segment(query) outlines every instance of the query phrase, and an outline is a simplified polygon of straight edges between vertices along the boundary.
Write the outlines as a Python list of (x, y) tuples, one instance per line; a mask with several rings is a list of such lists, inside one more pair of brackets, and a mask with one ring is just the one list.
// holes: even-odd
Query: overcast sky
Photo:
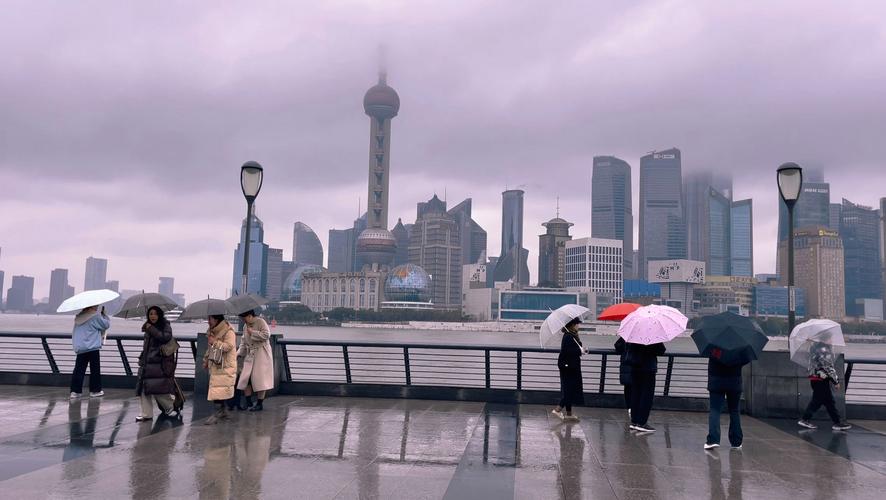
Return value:
[(883, 144), (886, 136), (886, 6), (877, 2), (697, 2), (693, 1), (527, 2), (226, 2), (55, 2), (6, 0), (0, 18), (0, 266), (6, 273), (36, 276), (36, 298), (47, 296), (51, 268), (69, 268), (73, 285), (81, 291), (86, 256), (109, 257), (109, 279), (120, 280), (122, 288), (155, 289), (158, 276), (175, 276), (177, 290), (193, 300), (210, 293), (220, 298), (231, 286), (233, 253), (245, 207), (239, 185), (239, 166), (248, 159), (263, 163), (267, 178), (257, 205), (266, 230), (266, 242), (290, 256), (292, 223), (300, 219), (315, 229), (326, 248), (328, 229), (349, 227), (366, 192), (369, 120), (362, 110), (362, 95), (376, 80), (379, 44), (386, 46), (389, 83), (401, 95), (400, 115), (393, 121), (391, 216), (413, 222), (416, 203), (445, 192), (451, 205), (472, 196), (476, 220), (488, 231), (490, 256), (500, 249), (501, 190), (518, 187), (526, 190), (525, 240), (535, 281), (539, 224), (553, 217), (559, 195), (562, 216), (574, 222), (573, 236), (590, 233), (590, 169), (593, 155), (613, 154), (632, 164), (636, 225), (639, 158), (648, 151), (676, 146), (682, 150), (684, 171), (705, 169), (733, 172), (736, 198), (754, 197), (755, 273), (774, 271), (777, 192), (774, 169), (784, 161), (823, 165), (834, 203), (843, 198), (873, 206), (886, 191)]

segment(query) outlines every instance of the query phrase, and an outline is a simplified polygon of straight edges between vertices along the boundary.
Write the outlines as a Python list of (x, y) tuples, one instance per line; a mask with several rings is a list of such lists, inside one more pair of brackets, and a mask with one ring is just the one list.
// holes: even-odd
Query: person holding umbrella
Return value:
[[(247, 407), (249, 411), (262, 411), (266, 392), (274, 388), (274, 372), (273, 357), (270, 342), (270, 330), (265, 320), (256, 315), (254, 311), (247, 311), (239, 315), (246, 325), (244, 334), (237, 353), (238, 358), (243, 358), (243, 364), (237, 389), (242, 390), (246, 398)], [(257, 400), (254, 406), (251, 399), (254, 392)]]
[(175, 355), (166, 355), (163, 351), (163, 346), (173, 340), (172, 328), (163, 311), (159, 306), (151, 306), (146, 313), (147, 320), (142, 327), (144, 338), (142, 351), (138, 358), (139, 364), (138, 381), (136, 387), (136, 395), (140, 398), (141, 412), (136, 418), (137, 422), (149, 421), (153, 420), (153, 405), (155, 401), (166, 416), (174, 416), (174, 395), (176, 391), (174, 377), (176, 365)]
[(86, 370), (88, 365), (90, 372), (89, 388), (91, 397), (101, 397), (105, 395), (102, 388), (100, 361), (100, 352), (103, 342), (103, 333), (110, 328), (111, 323), (102, 305), (100, 313), (97, 305), (83, 308), (75, 317), (71, 343), (76, 354), (76, 359), (70, 387), (70, 399), (74, 400), (81, 397)]
[(843, 421), (837, 408), (831, 388), (832, 384), (839, 391), (841, 387), (839, 377), (835, 368), (833, 348), (824, 342), (816, 342), (811, 345), (811, 362), (808, 376), (813, 393), (812, 397), (798, 425), (808, 429), (817, 429), (816, 425), (811, 422), (814, 413), (819, 410), (821, 406), (825, 407), (833, 423), (832, 430), (843, 431), (850, 429), (851, 425)]
[(561, 399), (558, 405), (551, 413), (565, 421), (576, 422), (580, 419), (572, 413), (573, 406), (584, 404), (583, 380), (581, 368), (581, 355), (585, 352), (578, 335), (578, 326), (581, 322), (580, 318), (574, 318), (565, 325), (561, 342), (561, 347), (557, 365), (559, 370), (561, 391)]
[[(625, 407), (630, 417), (632, 383), (631, 376), (631, 366), (626, 362), (627, 348), (627, 343), (623, 338), (619, 337), (614, 345), (615, 353), (619, 355), (620, 359), (619, 370), (619, 381), (623, 388), (625, 403)], [(641, 307), (639, 304), (624, 302), (607, 307), (601, 313), (597, 319), (601, 321), (622, 321), (629, 315)]]

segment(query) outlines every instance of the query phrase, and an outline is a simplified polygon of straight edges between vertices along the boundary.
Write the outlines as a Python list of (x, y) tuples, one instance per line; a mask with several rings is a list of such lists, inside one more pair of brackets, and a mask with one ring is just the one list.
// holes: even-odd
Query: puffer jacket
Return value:
[[(236, 333), (232, 326), (226, 321), (222, 321), (214, 328), (208, 330), (207, 335), (216, 342), (224, 353), (222, 365), (218, 365), (208, 362), (209, 386), (207, 399), (211, 401), (220, 401), (229, 399), (234, 396), (234, 388), (237, 372), (236, 345)], [(203, 361), (208, 361), (208, 349)]]
[(174, 377), (176, 362), (175, 356), (164, 356), (160, 348), (173, 338), (172, 329), (168, 321), (159, 327), (148, 324), (144, 327), (145, 335), (142, 352), (139, 357), (139, 374), (136, 389), (136, 395), (152, 395), (175, 394)]

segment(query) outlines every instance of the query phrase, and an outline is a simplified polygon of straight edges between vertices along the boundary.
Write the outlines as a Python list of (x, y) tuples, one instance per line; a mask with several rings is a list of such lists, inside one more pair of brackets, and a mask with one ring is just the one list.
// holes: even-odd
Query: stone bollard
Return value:
[(194, 382), (194, 396), (201, 396), (204, 401), (208, 394), (209, 382), (209, 375), (207, 371), (203, 369), (202, 362), (204, 356), (208, 348), (208, 341), (205, 332), (197, 333), (196, 352)]
[[(760, 418), (784, 418), (799, 419), (811, 398), (812, 393), (807, 375), (807, 370), (791, 361), (789, 351), (764, 351), (758, 360), (751, 363), (743, 372), (745, 407), (748, 414)], [(834, 390), (836, 405), (842, 416), (846, 416), (845, 394), (843, 390)], [(843, 384), (842, 375), (844, 371), (844, 356), (839, 354), (835, 366)], [(815, 418), (828, 418), (823, 408), (816, 413)]]

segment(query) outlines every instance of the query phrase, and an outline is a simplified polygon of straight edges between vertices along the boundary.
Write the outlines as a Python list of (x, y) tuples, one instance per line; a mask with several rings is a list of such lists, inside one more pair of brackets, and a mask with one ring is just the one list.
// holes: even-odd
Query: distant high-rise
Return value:
[(409, 255), (409, 249), (410, 231), (413, 225), (412, 224), (404, 225), (401, 218), (391, 231), (397, 243), (397, 247), (393, 266), (399, 266), (408, 263)]
[(5, 275), (4, 271), (0, 270), (0, 310), (2, 310), (4, 305), (4, 300), (3, 302), (4, 294), (4, 289)]
[(687, 238), (687, 252), (690, 260), (705, 261), (708, 274), (712, 275), (727, 276), (731, 274), (731, 232), (732, 184), (730, 178), (706, 171), (688, 174), (684, 177), (683, 200)]
[[(805, 290), (806, 307), (809, 317), (830, 319), (841, 322), (845, 315), (844, 250), (842, 240), (838, 232), (829, 230), (823, 225), (816, 228), (798, 229), (795, 233), (795, 254), (794, 265), (796, 286)], [(787, 241), (779, 242), (778, 257), (782, 270), (787, 268)], [(785, 285), (787, 280), (780, 276), (778, 284)]]
[(475, 264), (486, 254), (487, 246), (487, 233), (477, 222), (472, 219), (472, 198), (467, 198), (453, 208), (449, 209), (447, 213), (456, 220), (459, 227), (461, 246), (462, 265)]
[(494, 282), (506, 282), (511, 280), (515, 283), (524, 286), (529, 284), (528, 251), (523, 246), (523, 222), (524, 190), (507, 190), (502, 193), (502, 225), (501, 252), (494, 270)]
[(104, 288), (117, 292), (119, 292), (120, 288), (120, 284), (119, 280), (110, 280), (105, 283)]
[(836, 203), (830, 203), (829, 208), (829, 221), (828, 228), (834, 231), (840, 231), (842, 210), (842, 204)]
[(733, 201), (731, 212), (731, 276), (753, 276), (753, 204), (752, 199)]
[(342, 229), (330, 229), (328, 239), (328, 267), (330, 272), (343, 273), (353, 271), (353, 262), (352, 253), (355, 241), (354, 232), (354, 228)]
[(108, 263), (107, 259), (100, 258), (88, 257), (86, 261), (84, 287), (84, 291), (97, 290), (106, 288), (107, 278), (107, 269)]
[(55, 269), (51, 271), (49, 302), (49, 311), (54, 312), (64, 300), (74, 295), (74, 288), (68, 284), (68, 269)]
[(11, 286), (7, 293), (6, 310), (9, 311), (29, 312), (33, 309), (34, 303), (33, 295), (34, 289), (34, 278), (27, 276), (13, 276)]
[(612, 304), (622, 302), (624, 287), (622, 257), (623, 243), (618, 240), (595, 238), (582, 238), (565, 242), (566, 261), (565, 286), (570, 289), (574, 288), (588, 289), (596, 294), (609, 297)]
[(284, 275), (283, 274), (283, 249), (268, 248), (267, 253), (267, 271), (265, 287), (265, 298), (271, 301), (281, 301)]
[(310, 227), (301, 222), (295, 222), (293, 230), (292, 261), (299, 264), (310, 264), (318, 266), (323, 266), (323, 247), (318, 237)]
[(651, 152), (641, 158), (640, 171), (640, 204), (638, 278), (647, 279), (649, 260), (662, 260), (685, 259), (687, 254), (686, 231), (682, 203), (682, 187), (681, 154), (679, 149), (674, 148), (663, 151)]
[(247, 292), (254, 293), (264, 296), (266, 294), (268, 245), (263, 242), (263, 222), (255, 215), (253, 207), (253, 213), (250, 219), (252, 226), (250, 230), (250, 240), (247, 245), (245, 240), (247, 219), (244, 219), (241, 225), (241, 230), (239, 242), (234, 252), (232, 287), (232, 294), (240, 294), (242, 286), (243, 265), (244, 249), (248, 248), (249, 254), (249, 264), (247, 280)]
[[(794, 226), (795, 230), (816, 228), (821, 227), (829, 228), (831, 224), (830, 215), (830, 187), (828, 183), (811, 181), (807, 174), (812, 174), (812, 179), (819, 178), (815, 172), (804, 171), (804, 180), (800, 196), (794, 208)], [(786, 241), (788, 232), (787, 223), (787, 207), (779, 195), (778, 242)], [(777, 260), (776, 274), (782, 274), (780, 267), (780, 261)]]
[(612, 156), (597, 156), (593, 159), (592, 182), (592, 214), (591, 237), (596, 238), (621, 240), (623, 244), (623, 274), (626, 279), (633, 279), (636, 271), (633, 265), (633, 225), (631, 172), (630, 165), (623, 160)]
[(158, 292), (159, 293), (173, 299), (174, 291), (174, 277), (159, 277)]
[(566, 242), (573, 238), (569, 233), (569, 228), (574, 225), (558, 216), (541, 225), (546, 228), (546, 233), (539, 236), (538, 287), (565, 288)]
[(418, 211), (419, 215), (411, 231), (409, 250), (409, 263), (419, 266), (431, 276), (430, 293), (432, 303), (439, 309), (460, 310), (462, 301), (461, 276), (462, 269), (461, 248), (458, 225), (455, 219), (446, 212), (446, 205), (435, 194), (428, 202), (419, 204)]
[(851, 316), (864, 316), (864, 305), (857, 303), (858, 299), (883, 299), (883, 280), (881, 272), (880, 238), (880, 217), (877, 209), (858, 205), (843, 198), (839, 232), (843, 241), (846, 313)]

